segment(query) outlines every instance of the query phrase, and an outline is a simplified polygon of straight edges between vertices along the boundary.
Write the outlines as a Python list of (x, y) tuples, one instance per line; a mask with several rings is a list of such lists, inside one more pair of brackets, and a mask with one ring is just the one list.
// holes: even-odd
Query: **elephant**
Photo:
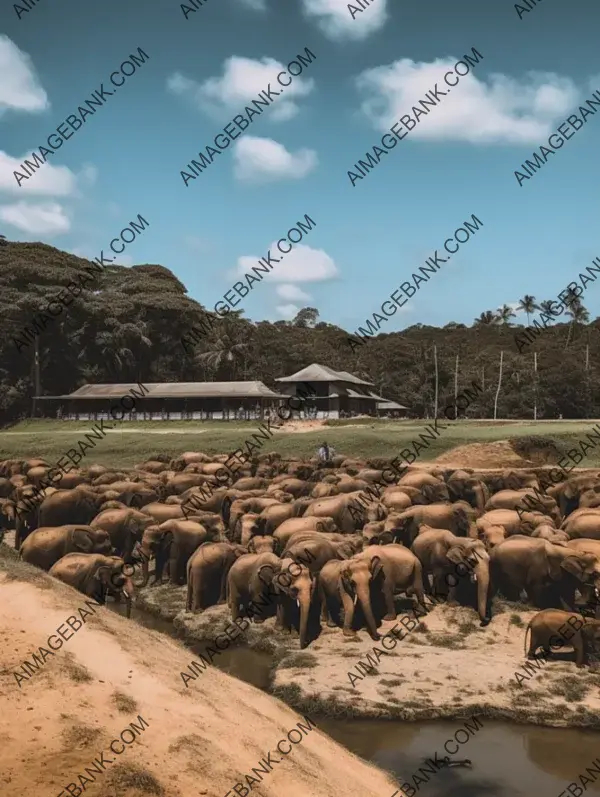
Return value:
[(124, 560), (117, 556), (108, 556), (101, 554), (73, 553), (61, 557), (49, 570), (49, 575), (54, 577), (95, 600), (102, 605), (106, 603), (106, 595), (111, 594), (118, 598), (122, 593), (127, 602), (127, 618), (131, 613), (131, 603), (135, 592), (133, 583), (130, 577), (126, 576), (123, 571), (125, 564)]
[(585, 490), (580, 493), (579, 500), (579, 508), (600, 508), (600, 485), (596, 485), (594, 488)]
[[(267, 552), (258, 554), (247, 553), (239, 557), (230, 568), (227, 579), (227, 600), (234, 623), (241, 615), (241, 611), (248, 615), (248, 607), (250, 603), (266, 608), (269, 603), (269, 590), (276, 572), (279, 572), (281, 560), (275, 554)], [(262, 623), (265, 618), (262, 611), (254, 617), (254, 623)], [(271, 606), (275, 607), (274, 600)]]
[(103, 529), (109, 534), (112, 546), (118, 555), (123, 557), (126, 563), (131, 563), (133, 550), (136, 543), (141, 541), (144, 530), (155, 522), (152, 517), (135, 509), (127, 508), (118, 508), (101, 511), (89, 524), (92, 528)]
[(319, 517), (315, 516), (307, 517), (305, 516), (301, 518), (294, 518), (283, 522), (276, 530), (273, 535), (276, 547), (276, 551), (283, 551), (292, 535), (301, 531), (316, 531), (320, 533), (333, 533), (337, 532), (337, 527), (333, 519), (329, 517)]
[(191, 520), (170, 519), (158, 525), (150, 525), (144, 530), (140, 547), (142, 562), (143, 586), (147, 585), (149, 577), (149, 562), (153, 553), (156, 559), (154, 585), (161, 583), (164, 565), (169, 562), (170, 583), (178, 584), (185, 580), (187, 563), (194, 552), (202, 543), (214, 540), (214, 532), (207, 530), (203, 525)]
[(538, 538), (545, 539), (553, 544), (562, 545), (566, 545), (569, 539), (569, 535), (563, 530), (559, 530), (548, 524), (541, 524), (532, 531), (531, 536), (533, 538)]
[(301, 650), (306, 648), (313, 637), (318, 635), (320, 628), (319, 622), (320, 604), (316, 576), (308, 567), (284, 556), (279, 562), (273, 573), (272, 587), (277, 598), (277, 618), (276, 627), (289, 632), (294, 628), (298, 631), (300, 646)]
[(515, 491), (527, 488), (539, 487), (538, 479), (535, 475), (525, 470), (505, 470), (500, 474), (487, 473), (483, 472), (479, 474), (479, 478), (484, 481), (492, 493), (496, 493), (503, 490), (511, 490)]
[(270, 536), (254, 535), (249, 541), (247, 545), (247, 552), (252, 553), (274, 552), (275, 542), (274, 538)]
[(471, 527), (471, 518), (468, 511), (474, 512), (471, 507), (467, 508), (462, 504), (434, 504), (426, 506), (414, 506), (397, 515), (395, 542), (401, 542), (409, 548), (417, 537), (419, 526), (424, 523), (435, 528), (442, 528), (451, 531), (458, 536), (467, 536)]
[(476, 520), (475, 524), (477, 529), (480, 534), (487, 526), (502, 526), (506, 531), (507, 536), (517, 534), (530, 535), (538, 525), (554, 525), (552, 518), (539, 512), (520, 512), (510, 509), (494, 509), (486, 512)]
[(492, 495), (485, 505), (485, 511), (496, 509), (511, 509), (525, 511), (530, 511), (538, 507), (543, 507), (544, 513), (548, 515), (556, 522), (560, 521), (561, 517), (560, 511), (556, 502), (552, 496), (542, 494), (538, 490), (537, 494), (531, 489), (525, 489), (521, 490), (502, 490)]
[(97, 515), (100, 507), (106, 500), (102, 494), (95, 493), (88, 489), (78, 487), (71, 490), (58, 490), (42, 500), (38, 512), (38, 526), (63, 526), (69, 524), (81, 524), (88, 525)]
[(578, 509), (563, 521), (560, 528), (567, 533), (570, 539), (582, 538), (585, 537), (591, 539), (600, 539), (600, 510), (591, 509)]
[(487, 550), (491, 550), (506, 539), (506, 529), (502, 526), (486, 525), (484, 528), (479, 530), (478, 537), (484, 544)]
[(398, 486), (403, 486), (414, 487), (421, 491), (423, 485), (436, 485), (440, 484), (441, 480), (424, 470), (414, 470), (403, 475), (398, 482)]
[(261, 535), (272, 534), (285, 521), (294, 518), (301, 517), (312, 500), (308, 498), (301, 498), (290, 503), (268, 506), (260, 512), (256, 525), (257, 529), (256, 533)]
[(395, 620), (397, 616), (394, 599), (394, 592), (405, 592), (407, 596), (412, 597), (414, 604), (424, 615), (428, 612), (424, 602), (424, 592), (421, 563), (413, 553), (403, 546), (394, 544), (383, 546), (368, 546), (360, 553), (345, 561), (339, 572), (341, 597), (344, 609), (344, 635), (353, 635), (352, 627), (355, 605), (359, 601), (363, 611), (370, 636), (377, 641), (380, 637), (377, 630), (378, 624), (372, 602), (374, 597), (380, 606), (383, 601), (385, 607), (384, 620)]
[(405, 490), (395, 486), (390, 488), (386, 488), (381, 497), (381, 503), (390, 511), (401, 512), (411, 506), (413, 502), (411, 496), (409, 496)]
[(324, 564), (331, 559), (344, 559), (349, 557), (362, 548), (363, 540), (358, 536), (353, 540), (345, 539), (341, 541), (332, 541), (320, 534), (309, 533), (305, 536), (292, 537), (281, 556), (282, 559), (292, 559), (306, 565), (312, 574), (316, 575)]
[(75, 471), (70, 471), (62, 474), (58, 480), (53, 481), (53, 485), (59, 489), (72, 489), (83, 484), (89, 484), (87, 476), (81, 472)]
[(157, 502), (152, 502), (144, 506), (140, 511), (148, 515), (158, 524), (165, 522), (172, 519), (177, 520), (182, 520), (186, 518), (186, 513), (184, 513), (182, 505), (176, 504), (165, 504)]
[(351, 533), (361, 530), (366, 522), (386, 519), (388, 512), (387, 508), (379, 502), (369, 502), (366, 508), (361, 501), (365, 500), (363, 493), (348, 493), (316, 500), (311, 503), (302, 517), (332, 517), (340, 531)]
[(239, 557), (247, 554), (246, 549), (241, 546), (227, 542), (205, 542), (200, 545), (188, 560), (187, 567), (187, 588), (186, 611), (196, 612), (217, 604), (225, 602), (227, 597), (227, 579), (231, 566)]
[(256, 534), (258, 534), (257, 525), (259, 514), (254, 512), (248, 512), (237, 517), (230, 532), (226, 531), (225, 536), (233, 542), (246, 546), (252, 537)]
[(269, 486), (269, 480), (259, 477), (243, 477), (238, 479), (231, 485), (232, 489), (242, 492), (250, 490), (267, 490)]
[(595, 555), (573, 550), (566, 546), (555, 545), (543, 539), (536, 539), (519, 535), (514, 535), (490, 551), (490, 569), (493, 593), (499, 589), (508, 600), (516, 601), (520, 599), (521, 591), (525, 590), (530, 601), (538, 608), (564, 608), (573, 610), (575, 598), (575, 590), (583, 585), (588, 585), (596, 589), (600, 586), (600, 562)]
[[(290, 494), (296, 499), (309, 496), (315, 485), (314, 482), (287, 476), (279, 482), (272, 481), (271, 485), (267, 489), (267, 495), (278, 488)], [(258, 480), (263, 482), (266, 480)]]
[[(467, 592), (465, 574), (470, 570), (470, 581), (477, 584), (476, 604), (481, 626), (487, 626), (491, 620), (490, 561), (490, 557), (482, 541), (469, 538), (459, 537), (447, 530), (430, 527), (423, 525), (412, 545), (411, 550), (418, 558), (422, 566), (425, 586), (429, 589), (429, 573), (433, 579), (433, 594), (437, 596), (447, 593), (449, 600), (453, 600), (456, 596)], [(452, 573), (455, 584), (450, 583), (449, 578)], [(458, 569), (461, 565), (466, 569), (461, 573)]]
[[(593, 476), (588, 473), (570, 477), (565, 481), (558, 484), (554, 484), (546, 489), (547, 494), (553, 497), (558, 504), (562, 515), (565, 518), (570, 515), (577, 509), (582, 506), (581, 502), (582, 496), (590, 491), (597, 492), (597, 477)], [(590, 500), (590, 496), (587, 495), (586, 502)]]
[(341, 621), (342, 598), (340, 574), (342, 568), (346, 566), (348, 560), (341, 560), (335, 559), (325, 563), (319, 572), (317, 579), (317, 586), (321, 608), (321, 622), (329, 627), (335, 627), (340, 625)]
[(221, 510), (221, 514), (226, 527), (232, 532), (238, 518), (247, 512), (260, 513), (269, 506), (287, 506), (272, 498), (260, 497), (248, 497), (233, 500), (231, 496), (227, 496), (222, 503)]
[(98, 492), (103, 493), (109, 491), (113, 494), (111, 497), (122, 502), (126, 505), (139, 509), (146, 505), (167, 497), (167, 491), (164, 485), (158, 485), (152, 488), (141, 482), (137, 482), (124, 480), (111, 483), (111, 484), (98, 487)]
[(478, 478), (472, 477), (467, 474), (463, 476), (463, 472), (455, 471), (446, 482), (451, 501), (465, 500), (482, 514), (484, 513), (486, 504), (490, 497), (490, 492), (486, 484)]
[(32, 532), (23, 543), (18, 556), (25, 561), (47, 571), (62, 557), (68, 553), (103, 554), (108, 556), (112, 554), (112, 546), (108, 533), (101, 529), (95, 529), (85, 525), (70, 524), (56, 527), (41, 527)]
[[(590, 647), (595, 654), (597, 646), (600, 642), (600, 620), (588, 618), (576, 613), (552, 608), (538, 612), (529, 622), (525, 631), (524, 648), (528, 659), (534, 659), (537, 649), (542, 647), (547, 658), (552, 648), (556, 649), (565, 646), (565, 642), (573, 647), (575, 654), (575, 662), (577, 667), (583, 667), (588, 661), (588, 654)], [(531, 633), (529, 645), (527, 650), (527, 634)]]

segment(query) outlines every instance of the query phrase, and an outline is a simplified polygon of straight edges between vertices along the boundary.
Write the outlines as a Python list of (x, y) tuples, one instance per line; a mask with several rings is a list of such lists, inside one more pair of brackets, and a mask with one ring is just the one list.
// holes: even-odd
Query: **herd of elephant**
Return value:
[[(235, 620), (270, 594), (275, 596), (269, 609), (253, 616), (256, 623), (275, 613), (277, 628), (297, 632), (302, 649), (317, 637), (322, 624), (343, 627), (343, 633), (351, 637), (362, 624), (375, 640), (382, 620), (397, 618), (396, 596), (402, 594), (425, 614), (427, 593), (475, 608), (484, 627), (492, 620), (492, 599), (499, 591), (507, 600), (528, 600), (534, 607), (574, 610), (575, 602), (590, 603), (600, 594), (600, 474), (589, 471), (572, 475), (558, 485), (551, 482), (544, 467), (515, 471), (481, 471), (434, 468), (430, 471), (412, 468), (394, 484), (382, 483), (384, 459), (360, 460), (337, 456), (327, 463), (262, 454), (247, 463), (229, 488), (215, 478), (226, 457), (187, 451), (174, 459), (158, 456), (131, 469), (117, 471), (98, 465), (64, 474), (55, 486), (40, 490), (50, 466), (42, 459), (0, 461), (0, 540), (7, 529), (15, 528), (15, 546), (21, 558), (104, 604), (107, 594), (118, 600), (124, 593), (130, 610), (135, 588), (132, 575), (139, 564), (142, 586), (148, 585), (151, 560), (155, 561), (153, 584), (160, 584), (167, 573), (172, 584), (187, 584), (186, 610), (196, 612), (226, 601)], [(469, 563), (469, 578), (449, 580), (460, 563)]]

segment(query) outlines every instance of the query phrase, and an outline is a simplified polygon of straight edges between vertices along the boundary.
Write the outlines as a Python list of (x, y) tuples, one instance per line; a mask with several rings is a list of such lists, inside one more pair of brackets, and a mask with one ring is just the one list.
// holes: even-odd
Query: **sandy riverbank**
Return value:
[[(514, 674), (527, 664), (523, 651), (524, 629), (535, 612), (498, 602), (496, 614), (488, 628), (481, 628), (474, 610), (461, 607), (440, 606), (430, 612), (420, 626), (387, 653), (361, 629), (355, 640), (343, 636), (341, 629), (324, 627), (321, 634), (305, 651), (300, 651), (298, 640), (274, 630), (274, 617), (252, 627), (239, 641), (252, 649), (267, 651), (273, 655), (272, 692), (300, 710), (320, 711), (330, 716), (373, 717), (415, 721), (437, 718), (461, 718), (479, 711), (487, 716), (511, 721), (557, 727), (600, 727), (600, 673), (595, 669), (577, 669), (568, 650), (556, 659), (541, 665), (539, 671), (519, 685)], [(138, 606), (173, 623), (178, 633), (187, 639), (209, 644), (231, 620), (227, 606), (217, 606), (195, 615), (184, 613), (185, 587), (163, 586), (139, 591)], [(380, 658), (374, 673), (361, 678), (349, 679), (360, 661), (368, 665), (366, 657), (370, 652), (372, 661)], [(379, 630), (382, 636), (394, 626), (393, 621), (385, 621)], [(375, 646), (383, 652), (378, 658), (372, 650)]]

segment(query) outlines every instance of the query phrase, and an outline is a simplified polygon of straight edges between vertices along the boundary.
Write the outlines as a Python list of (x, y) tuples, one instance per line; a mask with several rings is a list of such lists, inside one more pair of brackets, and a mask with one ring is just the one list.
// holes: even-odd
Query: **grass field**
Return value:
[[(160, 453), (175, 456), (184, 451), (202, 451), (209, 454), (230, 452), (243, 447), (245, 440), (258, 430), (258, 422), (220, 422), (216, 421), (156, 422), (123, 423), (101, 440), (96, 440), (96, 448), (87, 452), (87, 460), (109, 466), (131, 466)], [(260, 452), (275, 451), (287, 456), (312, 456), (324, 439), (340, 454), (365, 457), (382, 456), (396, 456), (424, 431), (428, 421), (404, 420), (396, 421), (361, 419), (353, 423), (341, 422), (300, 433), (277, 430), (270, 442), (265, 442)], [(562, 447), (573, 448), (592, 428), (597, 421), (544, 421), (536, 423), (529, 421), (441, 421), (437, 422), (441, 435), (420, 453), (420, 461), (426, 462), (457, 446), (473, 443), (485, 443), (532, 435), (549, 437)], [(92, 429), (92, 422), (29, 420), (0, 433), (0, 459), (39, 456), (54, 462), (61, 457)], [(600, 446), (589, 452), (581, 467), (600, 467)]]

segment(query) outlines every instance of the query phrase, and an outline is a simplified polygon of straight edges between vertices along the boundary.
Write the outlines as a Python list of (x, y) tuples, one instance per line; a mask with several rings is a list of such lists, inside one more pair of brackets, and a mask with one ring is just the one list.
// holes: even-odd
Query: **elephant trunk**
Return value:
[(487, 614), (488, 604), (488, 597), (490, 581), (489, 570), (489, 562), (485, 561), (477, 564), (473, 571), (477, 579), (477, 593), (478, 613), (482, 624), (488, 625), (490, 619)]
[(126, 616), (128, 620), (131, 616), (132, 604), (132, 600), (135, 590), (133, 582), (131, 578), (125, 577), (123, 586), (122, 591), (124, 597), (126, 601)]
[(377, 640), (380, 638), (377, 630), (377, 625), (372, 611), (369, 584), (358, 586), (356, 595), (361, 605), (365, 618), (369, 634), (373, 640)]
[(152, 554), (149, 546), (142, 544), (140, 547), (140, 551), (142, 558), (142, 577), (143, 575), (142, 585), (143, 587), (147, 586), (149, 579), (149, 562)]
[(299, 599), (300, 616), (299, 631), (300, 648), (303, 649), (308, 646), (308, 622), (311, 603), (310, 596), (309, 594), (305, 595), (303, 594)]

